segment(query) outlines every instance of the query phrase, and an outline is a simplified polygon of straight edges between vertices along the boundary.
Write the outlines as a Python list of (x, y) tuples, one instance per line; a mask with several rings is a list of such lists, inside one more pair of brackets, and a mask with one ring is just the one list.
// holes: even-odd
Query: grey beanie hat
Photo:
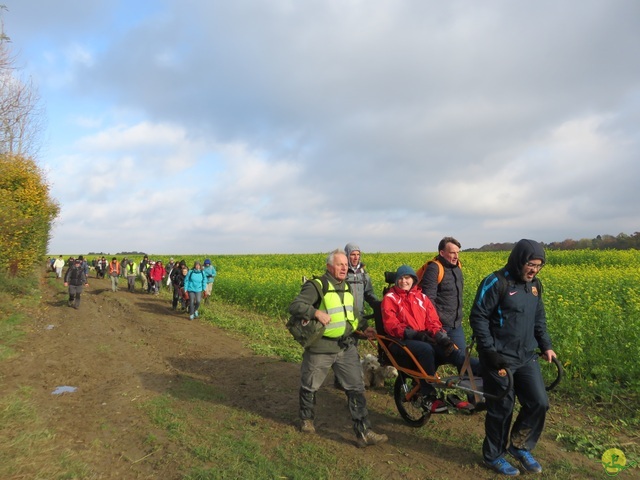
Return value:
[(418, 279), (417, 275), (415, 271), (411, 266), (407, 265), (402, 265), (397, 269), (396, 274), (396, 284), (401, 277), (406, 275), (410, 275), (413, 279), (414, 281), (413, 285), (417, 285)]
[(345, 247), (345, 251), (347, 256), (349, 256), (351, 252), (356, 251), (361, 251), (360, 247), (354, 243), (347, 243), (347, 245)]

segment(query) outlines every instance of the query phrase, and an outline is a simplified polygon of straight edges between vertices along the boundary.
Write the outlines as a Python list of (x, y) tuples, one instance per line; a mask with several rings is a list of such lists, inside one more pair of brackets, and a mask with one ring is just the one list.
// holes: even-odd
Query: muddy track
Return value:
[[(108, 281), (91, 278), (78, 310), (66, 306), (66, 293), (45, 284), (41, 307), (27, 320), (28, 334), (19, 355), (0, 365), (0, 379), (7, 392), (27, 387), (41, 419), (55, 436), (56, 451), (74, 451), (90, 468), (93, 478), (180, 478), (180, 465), (157, 464), (150, 455), (144, 439), (154, 428), (140, 404), (168, 391), (185, 378), (212, 384), (225, 395), (210, 401), (233, 402), (233, 408), (246, 409), (272, 424), (270, 428), (284, 429), (294, 435), (297, 415), (298, 365), (255, 355), (237, 338), (204, 321), (189, 321), (186, 316), (171, 311), (167, 300), (160, 297), (123, 291), (110, 292)], [(479, 465), (481, 453), (465, 444), (464, 438), (482, 439), (484, 417), (480, 414), (470, 416), (459, 414), (437, 415), (422, 429), (409, 428), (398, 416), (388, 391), (369, 391), (367, 395), (374, 429), (391, 437), (388, 444), (363, 450), (355, 448), (344, 395), (330, 386), (332, 382), (330, 378), (318, 396), (317, 440), (339, 450), (341, 456), (365, 457), (384, 478), (492, 478), (492, 474)], [(543, 465), (569, 463), (581, 467), (582, 474), (573, 478), (585, 478), (584, 470), (593, 471), (593, 478), (602, 478), (600, 466), (579, 455), (561, 451), (553, 440), (544, 436), (536, 452)], [(54, 396), (53, 391), (60, 386), (74, 387), (74, 392)], [(177, 447), (165, 438), (165, 457)], [(344, 411), (344, 422), (328, 421), (340, 411)]]

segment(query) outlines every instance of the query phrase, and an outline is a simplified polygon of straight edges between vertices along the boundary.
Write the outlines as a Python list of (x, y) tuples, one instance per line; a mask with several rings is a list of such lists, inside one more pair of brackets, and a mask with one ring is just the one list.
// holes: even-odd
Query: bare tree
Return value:
[[(14, 60), (7, 45), (11, 42), (4, 32), (4, 25), (1, 21), (0, 46), (0, 154), (13, 154), (36, 158), (40, 145), (40, 137), (43, 130), (43, 112), (38, 91), (32, 80), (24, 81), (19, 76)], [(2, 4), (0, 10), (7, 9)]]

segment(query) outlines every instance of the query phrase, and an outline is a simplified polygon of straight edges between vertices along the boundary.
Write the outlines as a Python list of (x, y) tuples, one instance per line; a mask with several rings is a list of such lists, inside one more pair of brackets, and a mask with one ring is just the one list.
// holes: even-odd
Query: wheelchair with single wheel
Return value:
[[(448, 390), (452, 393), (458, 392), (468, 396), (473, 395), (476, 405), (481, 405), (485, 399), (500, 400), (513, 388), (513, 377), (509, 369), (501, 369), (498, 374), (507, 378), (507, 387), (496, 395), (484, 392), (482, 378), (473, 374), (470, 363), (474, 341), (467, 347), (465, 353), (465, 360), (459, 374), (442, 376), (438, 374), (430, 375), (426, 372), (402, 339), (389, 336), (385, 333), (380, 305), (377, 305), (371, 317), (374, 318), (376, 331), (375, 340), (369, 338), (369, 342), (378, 350), (378, 360), (381, 365), (392, 365), (398, 372), (393, 391), (395, 404), (400, 415), (410, 426), (419, 427), (425, 424), (432, 414), (431, 410), (426, 408), (420, 386), (421, 381), (425, 381), (437, 390), (443, 393)], [(559, 360), (554, 357), (552, 363), (556, 371), (552, 371), (553, 367), (542, 367), (546, 390), (550, 391), (559, 384), (563, 376), (563, 368)], [(395, 272), (385, 272), (385, 279), (388, 284), (383, 293), (395, 282)], [(390, 349), (392, 345), (397, 346), (395, 356)]]

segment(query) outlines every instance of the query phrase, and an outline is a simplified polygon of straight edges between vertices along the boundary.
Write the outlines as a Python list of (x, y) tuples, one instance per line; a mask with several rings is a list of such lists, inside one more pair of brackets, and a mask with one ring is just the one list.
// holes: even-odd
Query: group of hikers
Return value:
[(201, 303), (210, 297), (217, 272), (210, 259), (205, 259), (203, 263), (195, 261), (191, 269), (184, 260), (177, 262), (171, 257), (165, 266), (161, 260), (150, 260), (146, 254), (138, 264), (133, 258), (123, 258), (120, 262), (115, 256), (109, 261), (103, 256), (92, 261), (92, 266), (82, 255), (76, 258), (72, 257), (65, 261), (62, 256), (49, 260), (50, 267), (56, 274), (56, 278), (63, 278), (63, 270), (66, 264), (68, 268), (64, 275), (64, 281), (69, 290), (68, 306), (78, 309), (83, 288), (88, 285), (88, 278), (92, 267), (98, 279), (110, 278), (113, 293), (119, 290), (120, 279), (126, 279), (128, 291), (133, 293), (136, 289), (136, 280), (140, 280), (143, 293), (159, 295), (163, 284), (172, 289), (172, 310), (181, 310), (189, 313), (190, 321), (198, 317)]
[[(450, 364), (462, 368), (466, 343), (463, 328), (463, 277), (459, 256), (461, 245), (454, 237), (445, 237), (439, 242), (437, 256), (423, 265), (417, 272), (409, 265), (399, 265), (381, 301), (374, 293), (370, 277), (361, 261), (361, 248), (351, 243), (330, 253), (326, 262), (326, 271), (322, 276), (306, 281), (289, 307), (290, 319), (287, 327), (304, 348), (301, 369), (299, 396), (300, 431), (309, 434), (315, 433), (316, 394), (331, 368), (337, 384), (346, 394), (358, 447), (387, 443), (388, 436), (373, 431), (369, 422), (357, 344), (358, 334), (374, 339), (377, 333), (393, 337), (406, 346), (427, 373), (434, 376), (439, 365)], [(514, 247), (505, 266), (485, 277), (478, 287), (469, 317), (479, 356), (471, 360), (470, 366), (474, 374), (482, 377), (485, 396), (485, 437), (482, 448), (484, 465), (500, 474), (514, 477), (521, 472), (505, 458), (508, 453), (526, 473), (541, 473), (542, 467), (532, 454), (542, 432), (549, 404), (538, 359), (552, 362), (555, 356), (547, 329), (541, 282), (536, 276), (544, 266), (546, 256), (541, 243), (523, 238)], [(431, 413), (447, 412), (446, 405), (429, 383), (421, 379), (422, 408)], [(365, 301), (381, 316), (384, 332), (376, 332), (363, 315)], [(397, 360), (406, 355), (401, 347), (392, 345), (390, 349)], [(513, 387), (503, 396), (498, 395), (509, 388), (506, 368), (512, 373)], [(520, 403), (520, 409), (512, 426), (516, 397)], [(455, 402), (459, 408), (470, 408), (469, 402), (462, 400)]]
[[(461, 369), (465, 361), (466, 337), (463, 328), (463, 276), (459, 257), (461, 245), (454, 237), (445, 237), (439, 242), (437, 255), (417, 270), (408, 265), (399, 265), (381, 299), (375, 294), (370, 277), (361, 258), (361, 249), (352, 243), (331, 252), (327, 257), (325, 274), (304, 282), (300, 292), (289, 306), (291, 332), (314, 332), (303, 344), (299, 394), (300, 430), (307, 434), (315, 433), (316, 394), (332, 369), (337, 387), (345, 391), (358, 447), (387, 443), (388, 436), (372, 431), (366, 404), (365, 390), (357, 343), (360, 335), (373, 339), (379, 333), (396, 338), (406, 347), (429, 375), (434, 375), (441, 364), (452, 364)], [(485, 419), (485, 436), (482, 448), (483, 464), (501, 475), (514, 476), (521, 472), (506, 459), (509, 454), (526, 473), (541, 473), (542, 467), (532, 454), (543, 430), (549, 403), (538, 360), (551, 362), (556, 357), (546, 326), (546, 315), (542, 297), (542, 285), (537, 275), (545, 264), (546, 256), (542, 245), (534, 240), (522, 239), (512, 249), (506, 265), (485, 277), (478, 287), (468, 320), (478, 349), (478, 357), (470, 360), (470, 369), (483, 380)], [(196, 261), (190, 269), (184, 261), (151, 261), (146, 254), (138, 265), (133, 259), (96, 259), (93, 263), (97, 278), (111, 277), (112, 291), (118, 291), (119, 278), (126, 277), (129, 291), (134, 291), (136, 278), (140, 278), (143, 292), (158, 294), (163, 282), (173, 287), (172, 309), (188, 309), (190, 320), (198, 317), (201, 300), (210, 296), (216, 272), (210, 260)], [(69, 305), (78, 308), (83, 286), (87, 285), (89, 266), (81, 255), (66, 262), (60, 257), (50, 262), (59, 279), (65, 263), (70, 264), (63, 281), (69, 288)], [(448, 407), (428, 382), (421, 380), (422, 408), (431, 413), (447, 412)], [(381, 318), (384, 331), (376, 332), (364, 315), (365, 301)], [(474, 408), (472, 402), (457, 398), (456, 408)], [(391, 344), (390, 351), (400, 359), (404, 353), (402, 348)], [(499, 394), (509, 389), (505, 368), (512, 373), (513, 387), (504, 395)], [(516, 397), (521, 407), (512, 425)]]

